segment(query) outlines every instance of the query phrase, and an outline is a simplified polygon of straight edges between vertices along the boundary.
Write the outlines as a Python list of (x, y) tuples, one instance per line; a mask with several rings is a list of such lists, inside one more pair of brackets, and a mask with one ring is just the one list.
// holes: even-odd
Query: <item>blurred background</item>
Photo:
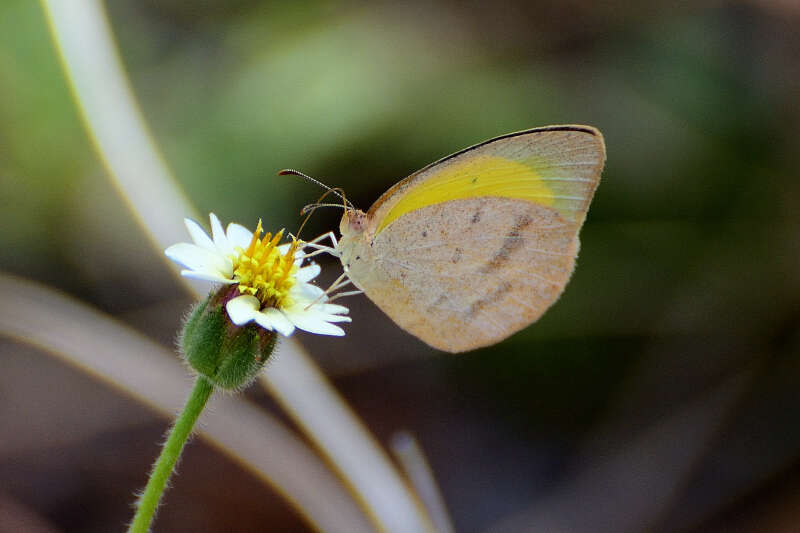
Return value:
[[(382, 444), (401, 428), (415, 434), (428, 458), (457, 531), (800, 531), (800, 175), (800, 4), (791, 0), (668, 2), (511, 2), (306, 2), (109, 0), (105, 5), (130, 82), (164, 158), (197, 208), (243, 224), (297, 230), (300, 207), (316, 200), (321, 190), (275, 171), (291, 166), (343, 189), (364, 210), (394, 182), (433, 160), (496, 135), (546, 124), (593, 124), (605, 134), (609, 159), (584, 229), (577, 271), (562, 298), (539, 322), (497, 346), (457, 356), (436, 353), (397, 328), (362, 295), (348, 300), (353, 320), (344, 339), (296, 335)], [(38, 2), (5, 0), (0, 5), (0, 269), (65, 292), (170, 347), (191, 298), (177, 282), (112, 184), (84, 129)], [(24, 518), (42, 531), (116, 531), (130, 518), (133, 492), (142, 487), (168, 420), (87, 373), (18, 340), (0, 337), (0, 525)], [(155, 531), (307, 531), (309, 527), (277, 493), (199, 439), (190, 444)], [(338, 227), (339, 212), (319, 212), (307, 227), (307, 238)], [(262, 388), (252, 387), (247, 400), (283, 416)], [(333, 260), (322, 258), (330, 281), (341, 271)]]

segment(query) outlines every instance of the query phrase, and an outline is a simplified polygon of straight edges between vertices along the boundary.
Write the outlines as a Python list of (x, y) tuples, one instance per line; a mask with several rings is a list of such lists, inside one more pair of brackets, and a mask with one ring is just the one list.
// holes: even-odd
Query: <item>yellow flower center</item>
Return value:
[(240, 293), (247, 293), (256, 297), (262, 303), (262, 307), (270, 307), (281, 308), (291, 306), (292, 302), (288, 295), (290, 290), (296, 281), (294, 275), (298, 269), (294, 264), (295, 254), (298, 248), (298, 242), (294, 237), (287, 251), (282, 255), (277, 247), (283, 235), (283, 229), (274, 235), (267, 233), (261, 239), (262, 227), (260, 219), (258, 226), (247, 249), (237, 248), (238, 256), (234, 260), (234, 279), (238, 281), (238, 286)]

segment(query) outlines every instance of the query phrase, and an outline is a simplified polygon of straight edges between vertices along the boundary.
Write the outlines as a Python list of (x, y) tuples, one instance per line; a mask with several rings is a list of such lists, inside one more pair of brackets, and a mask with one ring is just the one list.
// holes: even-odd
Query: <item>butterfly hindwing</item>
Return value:
[(493, 343), (520, 329), (538, 318), (560, 295), (573, 269), (577, 246), (576, 224), (561, 217), (556, 210), (516, 199), (504, 198), (468, 198), (431, 205), (403, 216), (373, 240), (374, 262), (373, 272), (364, 288), (368, 296), (403, 328), (435, 347), (451, 351), (461, 351)]

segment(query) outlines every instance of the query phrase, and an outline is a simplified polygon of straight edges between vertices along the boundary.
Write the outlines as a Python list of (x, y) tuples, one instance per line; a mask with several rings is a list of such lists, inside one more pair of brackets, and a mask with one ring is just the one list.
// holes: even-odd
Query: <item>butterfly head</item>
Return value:
[(340, 222), (340, 229), (341, 237), (337, 246), (337, 250), (344, 269), (357, 288), (364, 290), (359, 284), (359, 280), (363, 279), (371, 265), (370, 257), (371, 253), (370, 247), (367, 243), (365, 233), (368, 223), (368, 218), (365, 212), (352, 208), (347, 208)]
[(362, 233), (365, 229), (367, 220), (367, 215), (363, 211), (353, 208), (347, 207), (340, 222), (340, 232), (342, 236), (349, 235), (354, 235)]

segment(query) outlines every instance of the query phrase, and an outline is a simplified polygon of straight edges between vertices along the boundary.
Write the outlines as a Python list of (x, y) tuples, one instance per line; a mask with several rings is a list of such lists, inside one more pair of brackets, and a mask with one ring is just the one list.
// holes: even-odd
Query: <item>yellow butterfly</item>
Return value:
[(564, 125), (537, 128), (501, 136), (452, 154), (407, 177), (385, 192), (366, 213), (347, 206), (340, 224), (341, 238), (334, 248), (350, 281), (401, 327), (433, 347), (450, 352), (461, 352), (496, 343), (538, 319), (561, 294), (572, 272), (579, 247), (578, 235), (605, 163), (605, 148), (602, 134), (592, 126)]

